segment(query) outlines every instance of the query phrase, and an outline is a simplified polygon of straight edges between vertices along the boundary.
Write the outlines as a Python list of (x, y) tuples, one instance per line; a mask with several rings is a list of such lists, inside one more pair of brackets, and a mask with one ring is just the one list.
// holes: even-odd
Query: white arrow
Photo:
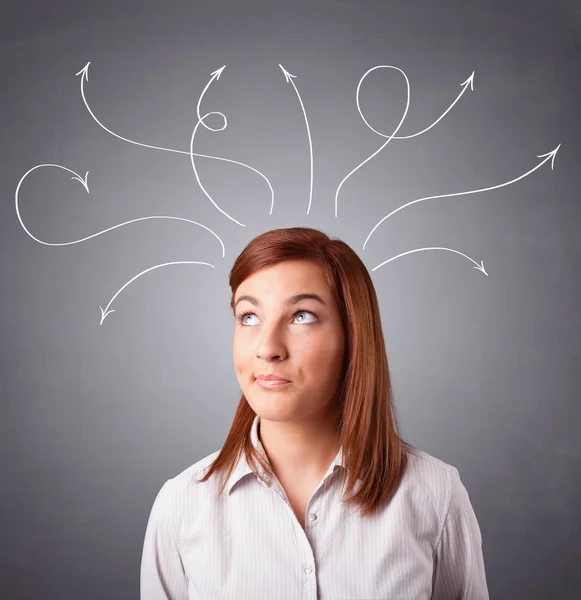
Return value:
[(290, 74), (280, 63), (279, 65), (285, 77), (287, 83), (291, 83), (294, 89), (299, 101), (303, 114), (308, 136), (310, 156), (310, 181), (309, 202), (307, 212), (306, 214), (309, 215), (312, 200), (313, 188), (313, 149), (310, 129), (305, 108), (299, 92), (293, 80), (291, 80), (297, 76)]
[(38, 169), (48, 167), (61, 169), (69, 173), (73, 174), (72, 180), (78, 180), (89, 194), (89, 189), (87, 181), (88, 171), (83, 179), (78, 173), (61, 165), (55, 164), (40, 164), (28, 170), (21, 178), (16, 188), (15, 195), (15, 207), (18, 219), (22, 227), (27, 234), (38, 243), (49, 246), (63, 246), (70, 245), (82, 242), (112, 230), (134, 222), (151, 219), (168, 219), (188, 222), (202, 227), (214, 235), (218, 240), (222, 247), (222, 256), (225, 257), (225, 250), (223, 242), (217, 234), (207, 227), (195, 221), (185, 218), (170, 216), (150, 216), (134, 219), (114, 226), (81, 239), (73, 241), (61, 243), (51, 243), (43, 241), (37, 238), (27, 229), (22, 220), (19, 207), (19, 191), (24, 180), (29, 174)]
[(465, 254), (456, 250), (448, 248), (442, 247), (425, 247), (405, 252), (398, 255), (387, 260), (373, 268), (372, 271), (374, 271), (384, 265), (403, 256), (417, 252), (429, 250), (441, 250), (453, 252), (465, 257), (477, 266), (473, 267), (488, 276), (488, 274), (484, 268), (482, 260), (480, 264)]
[(104, 309), (101, 307), (99, 307), (101, 311), (101, 316), (100, 325), (102, 325), (104, 321), (108, 314), (116, 311), (114, 310), (108, 310), (110, 306), (118, 295), (122, 292), (121, 291), (139, 277), (148, 272), (158, 268), (164, 267), (169, 265), (180, 264), (197, 264), (206, 265), (215, 268), (214, 266), (208, 263), (201, 262), (195, 261), (177, 261), (175, 262), (170, 262), (156, 265), (145, 270), (140, 273), (132, 278), (119, 289), (111, 299)]
[(504, 183), (485, 188), (454, 193), (431, 196), (414, 200), (403, 205), (394, 210), (379, 221), (371, 231), (367, 237), (363, 245), (364, 250), (368, 241), (373, 233), (381, 223), (391, 216), (410, 205), (423, 201), (432, 199), (465, 195), (478, 193), (501, 188), (512, 184), (526, 177), (544, 165), (546, 162), (551, 161), (551, 169), (553, 170), (555, 157), (561, 145), (560, 143), (554, 150), (548, 153), (536, 156), (539, 158), (543, 158), (545, 159), (528, 171), (516, 178)]
[[(200, 124), (204, 125), (209, 130), (214, 132), (224, 130), (227, 126), (227, 118), (222, 112), (212, 112), (208, 113), (202, 117), (200, 114), (200, 108), (203, 97), (214, 79), (218, 80), (225, 66), (212, 73), (212, 77), (202, 92), (198, 101), (197, 108), (197, 114), (198, 120), (192, 134), (190, 142), (190, 158), (192, 167), (197, 181), (200, 188), (206, 196), (218, 210), (228, 218), (237, 224), (243, 227), (247, 227), (229, 215), (218, 206), (205, 188), (201, 182), (195, 163), (193, 148), (194, 139), (198, 128)], [(206, 124), (204, 120), (209, 116), (216, 114), (222, 117), (224, 121), (222, 127), (214, 128)]]
[[(90, 61), (76, 75), (81, 75), (81, 95), (84, 103), (93, 120), (102, 128), (110, 134), (123, 141), (139, 146), (156, 150), (176, 153), (190, 156), (190, 152), (140, 143), (124, 137), (112, 131), (99, 121), (91, 109), (85, 97), (84, 82), (88, 80), (88, 72)], [(271, 215), (274, 201), (274, 191), (270, 182), (266, 176), (256, 169), (244, 163), (230, 159), (203, 154), (196, 154), (196, 156), (209, 159), (217, 160), (239, 165), (252, 171), (259, 175), (266, 181), (271, 193)], [(211, 74), (213, 75), (219, 71), (221, 73), (225, 66)]]
[[(426, 132), (437, 124), (449, 112), (465, 93), (469, 85), (471, 90), (473, 90), (474, 70), (470, 77), (461, 84), (462, 90), (453, 102), (439, 118), (433, 123), (424, 129), (414, 134), (406, 136), (392, 136), (392, 139), (409, 139), (420, 135)], [(361, 110), (359, 102), (359, 92), (360, 86), (357, 87), (357, 106), (360, 116), (368, 127), (377, 134), (383, 137), (390, 137), (373, 128), (366, 120)]]
[(203, 126), (212, 131), (219, 131), (226, 128), (227, 124), (227, 119), (223, 113), (217, 113), (223, 117), (225, 122), (224, 126), (220, 129), (215, 129), (208, 125), (204, 123), (200, 113), (200, 108), (202, 100), (206, 92), (214, 80), (218, 81), (226, 65), (223, 65), (221, 68), (211, 73), (211, 78), (206, 85), (202, 92), (198, 101), (197, 108), (197, 113), (198, 121), (202, 121)]
[(405, 120), (409, 108), (410, 98), (410, 86), (409, 81), (404, 71), (395, 66), (385, 65), (379, 65), (372, 68), (367, 71), (360, 80), (357, 89), (358, 91), (366, 76), (375, 69), (384, 68), (394, 69), (400, 72), (404, 77), (406, 82), (407, 94), (406, 107), (402, 117), (399, 123), (392, 134), (391, 134), (383, 145), (344, 177), (344, 178), (340, 183), (336, 191), (335, 198), (335, 217), (337, 217), (337, 201), (339, 192), (346, 180), (362, 166), (379, 153), (393, 138)]
[(218, 206), (202, 184), (196, 167), (194, 158), (195, 154), (193, 150), (195, 136), (199, 126), (201, 124), (209, 128), (204, 122), (207, 117), (214, 114), (224, 116), (224, 126), (220, 129), (210, 129), (213, 131), (222, 131), (227, 125), (226, 116), (219, 112), (210, 112), (199, 119), (193, 130), (190, 141), (190, 158), (193, 171), (199, 186), (206, 196), (218, 210), (228, 218), (237, 224), (245, 228), (246, 226), (229, 215)]

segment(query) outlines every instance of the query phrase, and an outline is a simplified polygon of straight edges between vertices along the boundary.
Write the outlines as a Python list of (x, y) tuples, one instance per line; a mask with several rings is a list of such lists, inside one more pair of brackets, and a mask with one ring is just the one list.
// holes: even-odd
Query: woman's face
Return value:
[[(261, 269), (245, 280), (237, 289), (235, 299), (236, 324), (233, 345), (234, 366), (240, 387), (254, 412), (264, 419), (275, 421), (298, 420), (316, 414), (325, 414), (334, 408), (333, 400), (341, 380), (345, 343), (344, 333), (338, 307), (318, 265), (306, 260), (291, 260)], [(262, 388), (256, 381), (256, 376), (274, 374), (289, 380), (289, 384), (267, 389)], [(316, 294), (323, 302), (308, 297), (291, 304), (292, 297), (300, 294)], [(256, 303), (242, 297), (251, 296)]]

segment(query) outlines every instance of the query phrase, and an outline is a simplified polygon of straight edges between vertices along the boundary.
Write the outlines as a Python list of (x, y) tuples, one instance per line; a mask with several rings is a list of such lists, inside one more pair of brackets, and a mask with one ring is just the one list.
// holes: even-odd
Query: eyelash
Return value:
[[(293, 313), (293, 319), (297, 314), (304, 313), (308, 313), (312, 315), (316, 318), (316, 321), (309, 323), (304, 323), (307, 325), (313, 325), (319, 322), (319, 318), (314, 312), (307, 310), (301, 310), (299, 309)], [(247, 316), (255, 313), (251, 311), (246, 311), (237, 316), (237, 320), (239, 324), (243, 327), (251, 327), (243, 323), (244, 318)]]

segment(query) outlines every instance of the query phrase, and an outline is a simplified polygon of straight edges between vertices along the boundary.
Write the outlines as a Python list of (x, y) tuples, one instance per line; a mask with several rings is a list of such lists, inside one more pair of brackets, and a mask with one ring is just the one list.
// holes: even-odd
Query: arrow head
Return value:
[(293, 75), (288, 72), (280, 63), (279, 66), (281, 69), (285, 77), (287, 83), (291, 81), (290, 78), (296, 78), (296, 75)]
[(102, 325), (104, 321), (108, 314), (110, 314), (116, 310), (104, 311), (102, 307), (99, 307), (101, 311), (102, 317), (101, 315), (100, 325)]
[(87, 171), (85, 176), (86, 177), (82, 178), (77, 174), (76, 176), (70, 178), (73, 180), (76, 180), (80, 182), (84, 187), (85, 188), (87, 193), (89, 193), (89, 189), (87, 179), (89, 171)]
[(221, 68), (211, 73), (212, 76), (216, 76), (216, 80), (219, 80), (219, 78), (226, 66), (227, 65), (223, 65)]
[(486, 275), (487, 277), (488, 275), (488, 274), (485, 269), (483, 265), (483, 261), (481, 261), (480, 266), (475, 266), (474, 268), (480, 271)]
[(88, 71), (90, 63), (90, 60), (80, 71), (76, 73), (77, 77), (79, 75), (81, 75), (81, 81), (83, 80), (83, 76), (87, 82), (88, 80)]
[[(561, 145), (560, 143), (554, 150), (548, 153), (540, 155), (537, 155), (538, 158), (543, 158), (547, 157), (546, 160), (552, 159), (551, 160), (551, 168), (553, 171), (555, 157)], [(542, 161), (545, 162), (547, 161)]]
[(464, 81), (461, 85), (462, 86), (467, 86), (469, 83), (470, 87), (470, 88), (473, 92), (473, 86), (474, 76), (475, 72), (473, 71), (470, 77)]

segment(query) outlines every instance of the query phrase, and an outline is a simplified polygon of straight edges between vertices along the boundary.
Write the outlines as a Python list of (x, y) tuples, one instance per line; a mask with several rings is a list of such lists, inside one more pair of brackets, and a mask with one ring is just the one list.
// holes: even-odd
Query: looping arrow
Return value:
[[(406, 136), (393, 136), (392, 139), (399, 139), (397, 140), (409, 139), (416, 137), (425, 133), (435, 126), (438, 122), (442, 120), (461, 98), (469, 87), (473, 92), (474, 70), (468, 79), (467, 79), (461, 84), (462, 90), (451, 104), (442, 114), (439, 118), (426, 128), (414, 134)], [(360, 84), (357, 89), (356, 101), (359, 114), (369, 129), (373, 131), (378, 135), (384, 137), (389, 137), (389, 136), (380, 132), (372, 127), (365, 118), (359, 104), (359, 96)]]
[(214, 131), (222, 131), (227, 125), (227, 120), (223, 113), (217, 112), (210, 112), (202, 117), (199, 117), (196, 125), (193, 130), (190, 141), (190, 158), (193, 171), (199, 186), (202, 191), (217, 209), (221, 213), (234, 222), (242, 227), (246, 227), (246, 225), (236, 220), (219, 207), (210, 195), (201, 182), (198, 171), (196, 167), (194, 156), (195, 154), (193, 150), (194, 145), (194, 141), (199, 125), (202, 124), (207, 127), (208, 127), (204, 122), (210, 115), (221, 115), (224, 119), (224, 124), (222, 128), (211, 129)]
[[(201, 102), (207, 90), (214, 79), (218, 80), (225, 66), (212, 73), (212, 77), (202, 92), (198, 101), (197, 108), (197, 114), (198, 120), (192, 132), (190, 143), (190, 159), (193, 171), (200, 189), (218, 210), (228, 218), (242, 227), (247, 227), (229, 215), (219, 207), (202, 184), (195, 162), (193, 148), (194, 141), (199, 125), (202, 125), (211, 131), (215, 132), (224, 130), (228, 124), (226, 116), (220, 112), (214, 111), (201, 116), (200, 111)], [(213, 115), (219, 115), (223, 120), (223, 125), (220, 127), (212, 127), (205, 123), (208, 117)]]
[[(227, 118), (223, 113), (219, 112), (213, 113), (209, 113), (203, 117), (200, 116), (200, 108), (202, 100), (206, 92), (214, 80), (218, 81), (226, 65), (223, 65), (221, 68), (211, 73), (211, 77), (209, 81), (206, 85), (202, 92), (198, 101), (197, 108), (197, 115), (198, 119), (208, 130), (213, 131), (221, 131), (227, 127)], [(224, 120), (224, 125), (220, 128), (213, 128), (202, 121), (210, 114), (219, 114)]]
[(87, 171), (84, 178), (74, 171), (61, 165), (55, 164), (40, 164), (28, 170), (21, 178), (16, 188), (15, 195), (15, 207), (18, 219), (23, 229), (32, 239), (41, 244), (49, 246), (64, 246), (76, 244), (87, 240), (112, 230), (134, 222), (152, 219), (166, 219), (182, 221), (194, 224), (204, 228), (217, 238), (221, 245), (222, 249), (222, 257), (226, 256), (223, 242), (216, 233), (204, 225), (195, 221), (186, 218), (170, 216), (150, 216), (133, 219), (80, 239), (68, 242), (56, 243), (50, 243), (39, 239), (32, 234), (24, 224), (20, 214), (19, 203), (19, 194), (21, 186), (26, 177), (34, 171), (38, 169), (48, 167), (61, 169), (73, 175), (70, 179), (79, 181), (83, 185), (88, 195), (89, 189), (87, 179), (89, 171)]
[[(138, 142), (122, 136), (114, 132), (101, 123), (93, 112), (86, 99), (84, 86), (85, 82), (89, 80), (89, 62), (75, 75), (80, 76), (81, 82), (81, 95), (86, 108), (93, 119), (99, 126), (110, 134), (119, 139), (128, 143), (146, 148), (190, 156), (191, 152), (146, 144)], [(266, 176), (256, 169), (244, 163), (234, 160), (221, 157), (204, 154), (194, 153), (198, 157), (221, 161), (239, 165), (252, 171), (264, 179), (270, 189), (271, 197), (271, 215), (274, 202), (274, 191), (270, 182)], [(198, 102), (197, 110), (198, 112), (198, 121), (202, 120), (199, 113), (202, 97), (212, 81), (217, 80), (225, 68), (225, 65), (212, 73), (212, 77), (210, 81), (206, 86)], [(201, 123), (208, 129), (214, 131), (213, 128), (205, 123)]]
[(378, 65), (368, 70), (362, 77), (359, 82), (357, 90), (357, 96), (358, 96), (360, 86), (369, 73), (377, 69), (383, 68), (394, 69), (401, 73), (405, 79), (407, 95), (406, 106), (403, 115), (393, 133), (388, 138), (385, 143), (366, 159), (346, 175), (340, 183), (336, 191), (335, 198), (335, 217), (337, 217), (337, 203), (339, 192), (345, 181), (361, 167), (380, 152), (391, 141), (402, 125), (407, 115), (410, 102), (410, 84), (407, 76), (404, 71), (395, 66), (387, 65)]

